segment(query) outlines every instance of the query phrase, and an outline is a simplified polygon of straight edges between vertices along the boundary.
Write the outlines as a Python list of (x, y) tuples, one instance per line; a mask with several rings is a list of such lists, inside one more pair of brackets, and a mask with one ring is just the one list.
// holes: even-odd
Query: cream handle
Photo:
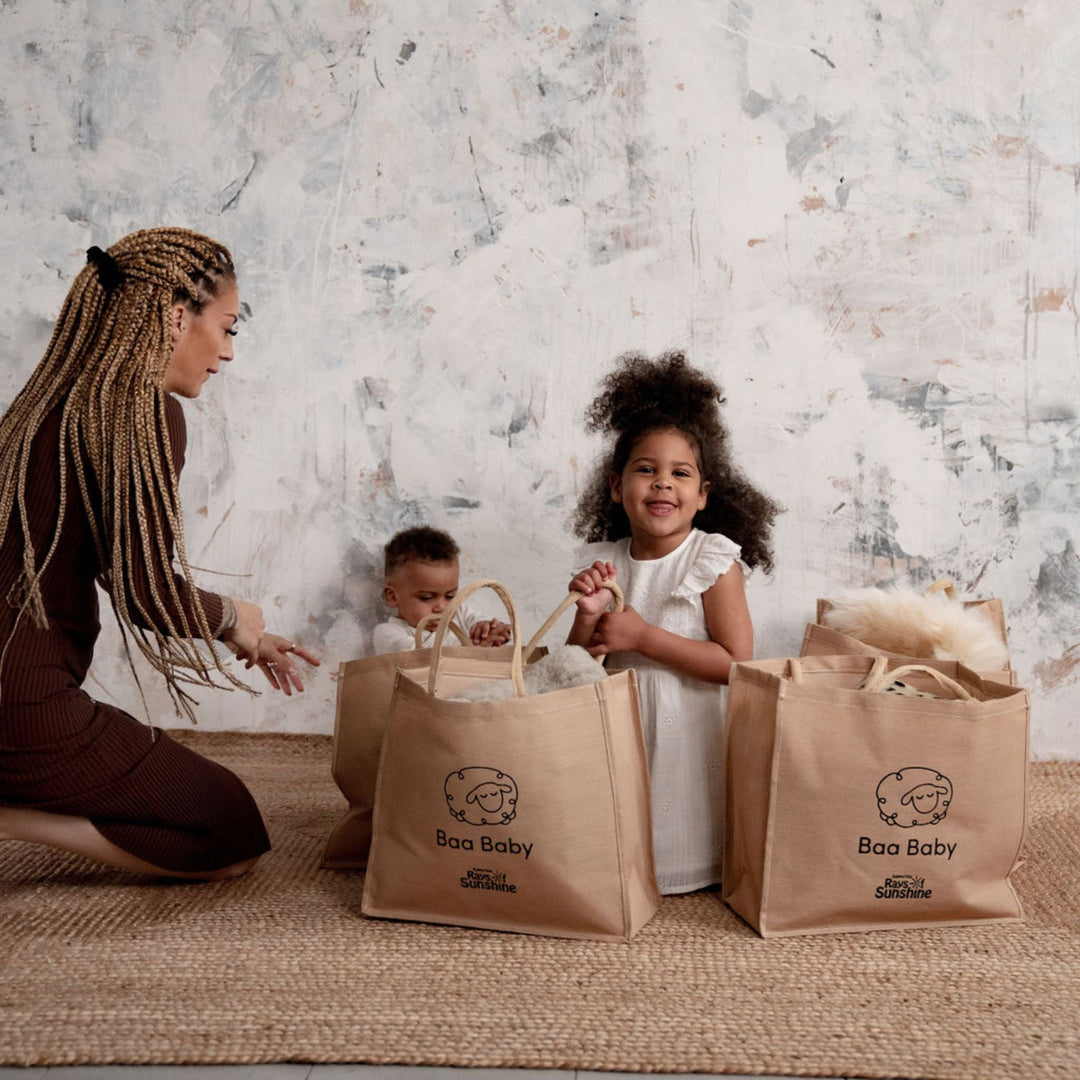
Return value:
[(506, 588), (496, 581), (483, 579), (472, 583), (459, 591), (444, 611), (436, 631), (428, 683), (428, 692), (434, 697), (442, 656), (443, 644), (447, 627), (464, 601), (481, 588), (491, 588), (503, 603), (508, 614), (512, 633), (513, 651), (511, 674), (515, 697), (525, 697), (522, 669), (522, 651), (518, 616), (512, 600)]
[(974, 700), (972, 694), (958, 682), (936, 669), (927, 665), (917, 664), (901, 665), (891, 670), (888, 669), (888, 659), (883, 656), (877, 656), (870, 672), (862, 687), (865, 692), (880, 692), (888, 682), (900, 679), (903, 675), (914, 672), (932, 677), (940, 687), (949, 691), (961, 700), (968, 701)]
[[(540, 642), (551, 628), (568, 608), (574, 605), (584, 594), (571, 590), (554, 611), (532, 637), (524, 648), (524, 661), (526, 665), (532, 662), (533, 655), (540, 646)], [(610, 589), (613, 595), (613, 610), (622, 612), (624, 605), (624, 598), (621, 588), (613, 579), (605, 579), (600, 586)]]
[(959, 599), (954, 583), (950, 578), (943, 577), (931, 584), (925, 591), (926, 596), (939, 592), (944, 592), (949, 599), (955, 601)]

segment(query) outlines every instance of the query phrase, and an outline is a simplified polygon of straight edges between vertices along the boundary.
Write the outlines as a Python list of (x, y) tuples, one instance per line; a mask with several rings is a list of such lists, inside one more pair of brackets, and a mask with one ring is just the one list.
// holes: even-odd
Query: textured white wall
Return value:
[[(0, 239), (5, 253), (0, 311), (0, 404), (8, 401), (36, 361), (85, 248), (155, 224), (182, 224), (215, 235), (235, 250), (248, 310), (234, 366), (187, 409), (192, 444), (183, 483), (192, 562), (240, 576), (201, 580), (263, 602), (273, 625), (318, 649), (326, 664), (300, 700), (202, 692), (201, 722), (210, 727), (331, 731), (337, 662), (365, 652), (378, 611), (380, 545), (397, 528), (426, 520), (453, 530), (466, 553), (462, 577), (493, 576), (509, 585), (530, 628), (561, 599), (575, 545), (565, 524), (597, 446), (581, 429), (581, 412), (616, 353), (680, 346), (724, 383), (738, 455), (750, 475), (789, 508), (778, 526), (776, 575), (749, 585), (762, 656), (795, 652), (815, 598), (844, 586), (953, 576), (966, 594), (1003, 597), (1020, 675), (1033, 692), (1033, 750), (1038, 757), (1080, 756), (1080, 563), (1075, 546), (1080, 447), (1077, 282), (1080, 241), (1080, 18), (1070, 0), (787, 0), (783, 2), (424, 0), (251, 0), (247, 3), (5, 0), (0, 5)], [(141, 713), (130, 675), (108, 631), (94, 667), (95, 693)], [(172, 724), (164, 694), (149, 690), (150, 712)]]

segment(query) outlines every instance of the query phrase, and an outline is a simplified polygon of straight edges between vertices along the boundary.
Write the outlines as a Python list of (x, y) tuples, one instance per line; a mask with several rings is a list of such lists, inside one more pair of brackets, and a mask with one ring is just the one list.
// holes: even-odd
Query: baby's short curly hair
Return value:
[(441, 563), (455, 561), (459, 555), (459, 547), (452, 537), (446, 532), (427, 526), (418, 526), (398, 532), (384, 547), (385, 565), (384, 573), (387, 578), (403, 565), (412, 561), (420, 561)]

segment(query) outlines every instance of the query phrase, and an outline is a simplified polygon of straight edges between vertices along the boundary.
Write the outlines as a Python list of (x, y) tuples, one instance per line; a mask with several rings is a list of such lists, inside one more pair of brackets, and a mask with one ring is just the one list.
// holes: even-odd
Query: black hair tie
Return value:
[(107, 296), (123, 282), (123, 274), (116, 260), (110, 255), (97, 246), (92, 246), (87, 251), (87, 262), (93, 264), (96, 268), (100, 282)]

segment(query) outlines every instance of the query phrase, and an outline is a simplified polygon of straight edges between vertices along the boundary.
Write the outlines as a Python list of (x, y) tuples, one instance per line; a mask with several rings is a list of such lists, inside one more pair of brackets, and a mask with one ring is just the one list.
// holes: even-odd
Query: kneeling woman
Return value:
[(233, 685), (243, 686), (224, 666), (213, 643), (218, 640), (286, 694), (303, 689), (294, 657), (318, 664), (313, 654), (265, 630), (260, 607), (192, 587), (185, 551), (177, 484), (187, 442), (183, 411), (173, 394), (195, 398), (211, 375), (233, 357), (232, 340), (240, 311), (235, 272), (227, 249), (186, 229), (135, 232), (103, 252), (96, 247), (71, 288), (44, 357), (0, 422), (0, 838), (38, 842), (136, 872), (204, 879), (231, 877), (246, 871), (270, 845), (259, 810), (238, 777), (114, 707), (93, 701), (82, 689), (99, 629), (96, 581), (108, 592), (127, 646), (132, 639), (166, 681), (176, 703), (191, 713), (183, 682), (213, 685), (214, 668)]

